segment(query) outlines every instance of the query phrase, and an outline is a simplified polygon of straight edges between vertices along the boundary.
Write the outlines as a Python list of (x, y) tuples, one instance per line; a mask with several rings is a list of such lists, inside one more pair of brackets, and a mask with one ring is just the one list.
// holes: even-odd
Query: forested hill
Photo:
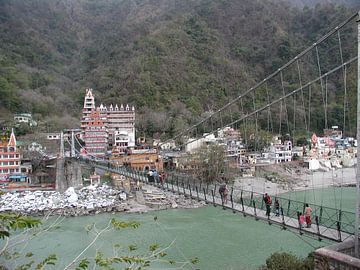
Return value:
[(98, 103), (129, 103), (136, 106), (139, 132), (146, 130), (150, 135), (155, 130), (175, 132), (207, 111), (214, 110), (286, 62), (354, 11), (345, 7), (331, 4), (317, 5), (311, 8), (305, 7), (300, 9), (285, 1), (255, 0), (108, 0), (104, 1), (86, 0), (77, 1), (67, 0), (0, 0), (0, 118), (10, 117), (13, 112), (32, 112), (37, 119), (49, 122), (54, 129), (78, 124), (85, 88), (92, 87)]

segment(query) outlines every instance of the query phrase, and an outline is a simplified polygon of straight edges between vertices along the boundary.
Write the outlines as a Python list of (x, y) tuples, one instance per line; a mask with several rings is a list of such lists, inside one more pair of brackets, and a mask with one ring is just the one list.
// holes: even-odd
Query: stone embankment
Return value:
[(47, 215), (77, 216), (98, 214), (104, 212), (134, 212), (141, 213), (153, 210), (169, 209), (174, 208), (195, 208), (203, 206), (204, 203), (185, 198), (183, 195), (178, 195), (149, 186), (145, 186), (143, 190), (137, 191), (143, 194), (143, 199), (139, 201), (131, 194), (127, 194), (123, 191), (112, 188), (106, 185), (100, 186), (89, 186), (76, 190), (71, 187), (65, 192), (61, 193), (54, 191), (36, 191), (32, 192), (28, 191), (19, 193), (6, 193), (1, 196), (0, 205), (0, 212), (9, 211), (13, 211), (27, 215), (36, 215), (38, 216)]

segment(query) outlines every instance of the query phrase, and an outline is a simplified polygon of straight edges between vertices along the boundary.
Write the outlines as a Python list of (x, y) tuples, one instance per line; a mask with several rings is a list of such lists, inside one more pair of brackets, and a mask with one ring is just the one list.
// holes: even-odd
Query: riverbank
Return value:
[(246, 190), (261, 193), (267, 193), (271, 195), (275, 195), (294, 191), (298, 191), (314, 189), (319, 189), (333, 186), (337, 187), (348, 186), (352, 186), (356, 184), (356, 170), (355, 166), (350, 168), (344, 168), (327, 171), (315, 171), (303, 170), (297, 173), (291, 172), (287, 172), (287, 174), (279, 174), (280, 181), (277, 179), (270, 181), (264, 177), (251, 177), (239, 178), (234, 181), (234, 190)]
[(16, 193), (6, 193), (1, 195), (0, 212), (8, 211), (12, 211), (26, 215), (41, 216), (55, 215), (68, 216), (83, 216), (109, 212), (113, 213), (118, 212), (141, 213), (155, 210), (159, 210), (179, 208), (197, 208), (203, 206), (204, 203), (186, 198), (182, 195), (175, 194), (152, 186), (144, 185), (142, 189), (133, 194), (127, 194), (121, 190), (115, 189), (106, 185), (100, 186), (89, 186), (76, 190), (70, 187), (66, 192), (62, 193), (54, 191), (28, 191)]

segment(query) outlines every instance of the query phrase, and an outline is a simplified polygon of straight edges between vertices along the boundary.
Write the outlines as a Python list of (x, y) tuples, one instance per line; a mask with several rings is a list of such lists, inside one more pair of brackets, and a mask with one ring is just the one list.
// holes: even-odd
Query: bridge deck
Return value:
[(107, 166), (96, 162), (92, 162), (86, 161), (86, 163), (95, 167), (108, 171), (120, 174), (133, 179), (138, 180), (147, 184), (157, 185), (160, 188), (166, 189), (175, 193), (182, 194), (190, 198), (204, 201), (215, 206), (220, 206), (226, 209), (231, 209), (232, 211), (241, 213), (245, 216), (249, 216), (253, 217), (257, 220), (261, 220), (267, 222), (271, 225), (276, 225), (280, 226), (284, 229), (289, 229), (297, 231), (300, 235), (305, 234), (315, 237), (320, 240), (323, 239), (327, 239), (339, 242), (347, 239), (353, 236), (353, 234), (318, 224), (313, 221), (311, 228), (304, 227), (300, 228), (299, 223), (297, 218), (291, 217), (281, 214), (277, 216), (272, 212), (269, 218), (266, 215), (266, 211), (243, 203), (234, 202), (231, 197), (226, 204), (223, 205), (220, 197), (215, 195), (215, 190), (211, 190), (211, 194), (207, 194), (204, 192), (199, 191), (197, 192), (190, 187), (188, 188), (184, 187), (184, 185), (180, 187), (178, 184), (166, 182), (164, 186), (154, 183), (149, 183), (147, 177), (138, 173), (129, 171), (122, 167)]

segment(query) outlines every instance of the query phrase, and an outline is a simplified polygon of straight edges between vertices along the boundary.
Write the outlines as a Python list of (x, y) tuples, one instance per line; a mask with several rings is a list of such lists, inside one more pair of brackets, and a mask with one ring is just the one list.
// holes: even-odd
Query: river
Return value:
[[(95, 223), (98, 228), (104, 227), (110, 219), (114, 218), (125, 221), (134, 220), (140, 222), (139, 228), (108, 232), (102, 235), (85, 256), (92, 257), (97, 249), (111, 255), (114, 244), (119, 244), (123, 247), (133, 244), (137, 245), (142, 251), (152, 243), (159, 243), (161, 247), (166, 247), (174, 241), (167, 251), (166, 258), (181, 261), (196, 257), (200, 258), (194, 269), (216, 270), (221, 269), (255, 269), (264, 264), (266, 260), (272, 253), (284, 251), (303, 257), (316, 248), (330, 243), (326, 241), (320, 241), (304, 236), (300, 237), (297, 233), (283, 230), (279, 227), (262, 221), (256, 221), (251, 217), (244, 217), (239, 213), (234, 214), (229, 210), (224, 210), (219, 207), (208, 206), (197, 209), (177, 209), (152, 212), (144, 214), (101, 214), (94, 216), (77, 217), (64, 219), (59, 226), (35, 238), (25, 246), (21, 253), (25, 254), (29, 251), (33, 252), (38, 259), (52, 253), (59, 254), (55, 269), (62, 269), (93, 239), (93, 235), (85, 230), (86, 225)], [(329, 206), (335, 201), (331, 198), (342, 195), (343, 201), (342, 206), (347, 210), (354, 210), (355, 188), (328, 188), (319, 190), (300, 192), (282, 195), (301, 200), (313, 198), (322, 203)], [(169, 269), (155, 263), (151, 269)]]

